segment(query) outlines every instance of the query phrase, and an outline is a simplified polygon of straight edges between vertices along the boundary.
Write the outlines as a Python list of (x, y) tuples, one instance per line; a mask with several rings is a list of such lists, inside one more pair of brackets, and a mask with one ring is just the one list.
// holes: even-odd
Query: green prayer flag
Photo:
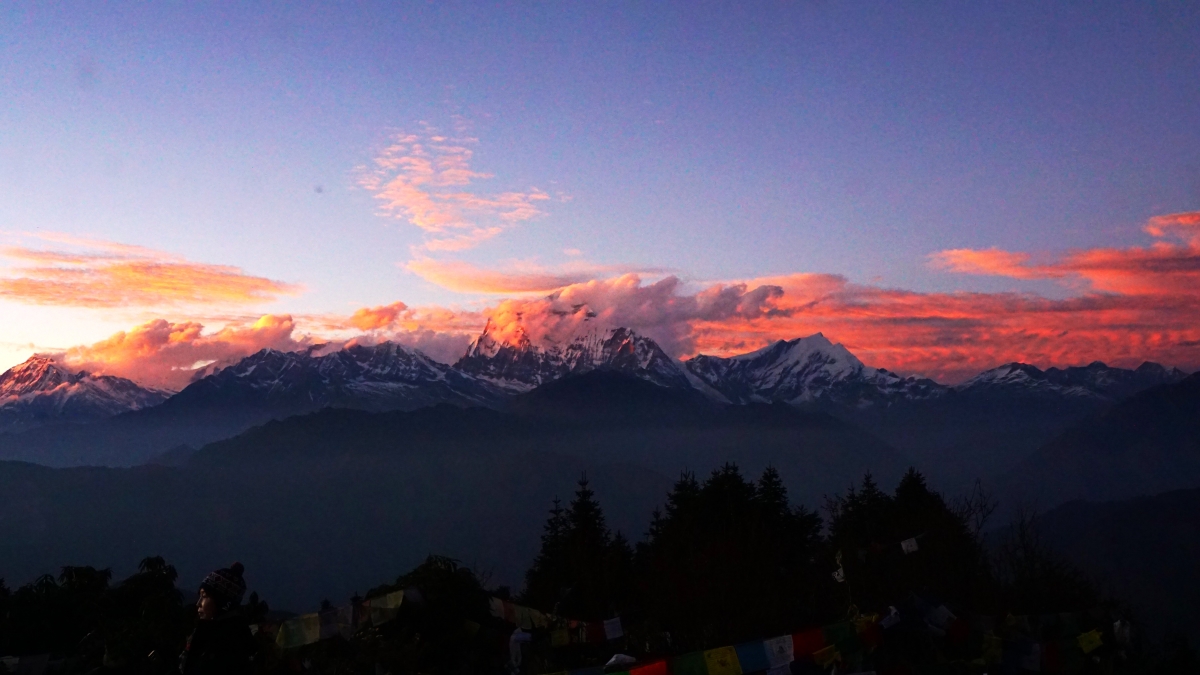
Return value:
[(708, 675), (706, 660), (703, 652), (694, 652), (679, 656), (672, 660), (671, 669), (673, 675)]

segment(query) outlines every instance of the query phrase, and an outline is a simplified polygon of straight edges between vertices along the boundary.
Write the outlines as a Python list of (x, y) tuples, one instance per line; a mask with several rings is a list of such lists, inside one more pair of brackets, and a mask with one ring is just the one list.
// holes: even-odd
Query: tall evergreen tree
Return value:
[(602, 509), (585, 475), (581, 478), (574, 498), (566, 510), (562, 510), (557, 499), (544, 528), (541, 551), (526, 576), (526, 586), (521, 600), (538, 608), (573, 618), (592, 620), (612, 617), (627, 605), (631, 584), (632, 550), (623, 536), (614, 536), (607, 527)]
[(820, 518), (802, 509), (791, 509), (783, 483), (774, 469), (768, 469), (756, 484), (744, 479), (736, 465), (726, 464), (699, 486), (692, 475), (683, 475), (668, 498), (666, 509), (654, 519), (647, 541), (639, 547), (637, 560), (640, 589), (647, 617), (674, 636), (677, 647), (696, 648), (790, 630), (810, 619), (814, 582), (810, 560), (815, 551), (820, 529)]

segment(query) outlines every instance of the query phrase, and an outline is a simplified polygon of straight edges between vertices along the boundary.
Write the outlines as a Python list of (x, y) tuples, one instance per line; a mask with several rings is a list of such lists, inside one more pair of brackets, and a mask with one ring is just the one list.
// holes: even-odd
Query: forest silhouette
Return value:
[[(984, 529), (996, 506), (982, 489), (951, 501), (929, 488), (921, 474), (911, 468), (889, 494), (869, 474), (843, 494), (826, 498), (823, 514), (793, 504), (777, 470), (768, 467), (755, 481), (728, 463), (702, 479), (682, 473), (638, 542), (611, 529), (585, 474), (568, 504), (553, 497), (536, 556), (518, 594), (505, 587), (489, 587), (488, 575), (439, 556), (365, 593), (368, 600), (403, 589), (405, 601), (395, 619), (294, 649), (279, 650), (271, 633), (288, 615), (274, 612), (253, 593), (239, 612), (255, 629), (260, 648), (252, 672), (391, 673), (548, 673), (602, 665), (616, 652), (645, 663), (847, 621), (874, 628), (841, 637), (839, 673), (852, 666), (883, 672), (984, 672), (1012, 661), (1007, 653), (1038, 640), (1068, 642), (1084, 630), (1103, 635), (1103, 647), (1056, 663), (1057, 672), (1189, 672), (1197, 667), (1195, 653), (1182, 640), (1152, 643), (1139, 631), (1137, 617), (1039, 540), (1036, 519), (1021, 514), (997, 541), (985, 541)], [(19, 670), (40, 657), (60, 673), (170, 673), (195, 620), (191, 589), (180, 590), (175, 569), (160, 557), (147, 557), (131, 577), (114, 584), (111, 571), (71, 566), (10, 591), (0, 580), (0, 653)], [(545, 628), (535, 628), (523, 645), (511, 646), (515, 627), (488, 609), (494, 597), (583, 623), (619, 618), (624, 631), (618, 639), (553, 644)], [(985, 661), (989, 641), (1003, 638), (1006, 661)], [(798, 653), (790, 672), (822, 672), (822, 667)], [(884, 632), (864, 617), (899, 616)], [(1131, 636), (1118, 635), (1117, 627), (1131, 620)], [(931, 624), (926, 617), (944, 611), (948, 619)], [(1026, 617), (1043, 617), (1036, 627)]]

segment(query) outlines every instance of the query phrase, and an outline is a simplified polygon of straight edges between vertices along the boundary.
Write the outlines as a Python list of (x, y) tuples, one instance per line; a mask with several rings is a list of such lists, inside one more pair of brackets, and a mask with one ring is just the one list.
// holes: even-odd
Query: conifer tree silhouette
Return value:
[(632, 550), (626, 539), (618, 533), (615, 537), (607, 527), (601, 506), (597, 501), (585, 473), (579, 481), (575, 497), (565, 511), (557, 499), (544, 528), (541, 551), (526, 575), (526, 586), (521, 598), (523, 602), (542, 609), (573, 618), (595, 620), (614, 616), (627, 606), (632, 585)]

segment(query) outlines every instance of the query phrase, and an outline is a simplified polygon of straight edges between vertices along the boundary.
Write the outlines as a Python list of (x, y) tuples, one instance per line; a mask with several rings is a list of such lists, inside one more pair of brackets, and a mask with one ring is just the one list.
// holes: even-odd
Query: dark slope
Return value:
[(1140, 619), (1152, 626), (1159, 636), (1182, 631), (1195, 644), (1200, 638), (1200, 618), (1195, 608), (1200, 605), (1200, 574), (1196, 571), (1200, 561), (1200, 489), (1174, 491), (1151, 497), (1103, 503), (1075, 501), (1059, 506), (1040, 517), (1039, 529), (1044, 540), (1077, 565), (1091, 574), (1115, 595), (1131, 602)]
[(1036, 505), (1041, 508), (1048, 508), (1072, 499), (1107, 500), (1159, 493), (1175, 489), (1200, 486), (1200, 374), (1195, 374), (1178, 383), (1154, 388), (1136, 395), (1101, 414), (1080, 423), (1039, 449), (1002, 477), (996, 485), (998, 493), (1009, 505)]
[[(250, 572), (269, 569), (272, 577), (251, 579), (273, 601), (295, 606), (326, 596), (335, 599), (390, 578), (432, 552), (446, 554), (496, 570), (498, 581), (516, 584), (535, 553), (550, 500), (571, 497), (574, 482), (586, 469), (613, 525), (638, 540), (681, 469), (690, 468), (702, 474), (732, 459), (754, 474), (769, 463), (779, 467), (796, 501), (816, 505), (824, 493), (840, 490), (869, 470), (892, 482), (905, 466), (880, 442), (828, 416), (806, 414), (784, 405), (724, 407), (635, 379), (600, 372), (560, 382), (558, 387), (524, 397), (512, 412), (437, 406), (410, 412), (373, 413), (335, 408), (267, 424), (200, 449), (184, 467), (145, 466), (128, 469), (53, 469), (18, 463), (0, 463), (0, 539), (19, 544), (0, 548), (0, 575), (17, 582), (65, 564), (130, 565), (145, 555), (162, 553), (191, 576), (240, 558)], [(593, 411), (593, 416), (569, 421), (544, 419), (557, 404)]]
[(0, 550), (0, 576), (14, 586), (67, 564), (113, 567), (121, 577), (146, 555), (160, 554), (179, 567), (182, 588), (194, 587), (208, 571), (238, 559), (246, 565), (248, 582), (277, 608), (312, 609), (324, 597), (339, 603), (414, 566), (431, 553), (450, 555), (493, 575), (493, 582), (519, 584), (524, 570), (536, 552), (544, 518), (555, 495), (568, 500), (580, 475), (585, 469), (612, 525), (637, 539), (671, 484), (665, 477), (637, 467), (587, 464), (572, 457), (530, 451), (493, 453), (450, 451), (444, 453), (266, 459), (179, 468), (157, 467), (52, 469), (22, 463), (0, 462)]

